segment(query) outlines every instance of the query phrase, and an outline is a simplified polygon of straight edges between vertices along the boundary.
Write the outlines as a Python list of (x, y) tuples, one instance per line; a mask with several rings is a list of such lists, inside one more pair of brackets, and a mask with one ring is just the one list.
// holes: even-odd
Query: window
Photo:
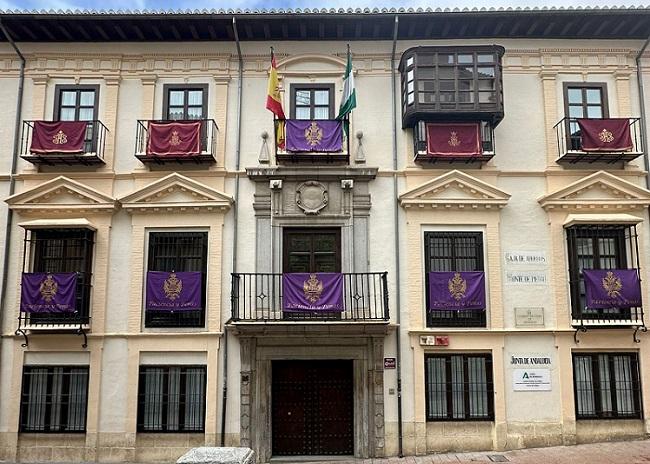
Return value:
[(206, 366), (141, 366), (139, 376), (137, 428), (139, 432), (203, 432), (205, 419)]
[(290, 273), (331, 272), (341, 272), (340, 233), (340, 229), (285, 229), (284, 234), (283, 272)]
[(573, 358), (576, 419), (618, 419), (641, 418), (641, 409), (638, 355), (634, 353), (574, 353)]
[(424, 236), (425, 246), (425, 261), (426, 283), (425, 289), (427, 308), (427, 327), (486, 327), (486, 318), (484, 310), (470, 310), (428, 311), (428, 273), (434, 271), (484, 271), (483, 256), (483, 238), (481, 232), (426, 232)]
[(448, 420), (454, 421), (465, 420), (492, 420), (494, 415), (493, 410), (493, 396), (492, 359), (490, 354), (442, 354), (440, 355), (426, 355), (425, 363), (426, 412), (428, 421), (435, 421)]
[(637, 238), (635, 226), (615, 225), (582, 225), (567, 228), (567, 239), (569, 258), (569, 271), (572, 315), (573, 319), (622, 320), (628, 320), (636, 316), (637, 309), (632, 308), (591, 309), (585, 307), (586, 297), (584, 279), (582, 273), (583, 269), (628, 269), (628, 261), (638, 268), (638, 264), (636, 256)]
[(189, 311), (145, 311), (145, 327), (203, 327), (205, 318), (207, 259), (207, 232), (150, 232), (149, 237), (149, 247), (148, 270), (153, 271), (171, 272), (175, 271), (182, 272), (195, 271), (202, 272), (202, 309)]
[(55, 102), (54, 106), (55, 110), (54, 119), (58, 121), (87, 121), (84, 151), (87, 153), (96, 151), (96, 140), (99, 130), (95, 130), (95, 122), (98, 118), (98, 109), (99, 85), (67, 86), (57, 85), (55, 92)]
[(86, 432), (86, 420), (89, 370), (87, 366), (25, 366), (23, 370), (23, 378), (21, 398), (20, 423), (20, 432)]
[(608, 118), (608, 113), (606, 84), (602, 83), (591, 84), (587, 83), (564, 83), (565, 114), (568, 118), (569, 129), (567, 132), (569, 135), (569, 146), (571, 150), (580, 150), (581, 148), (579, 127), (576, 119), (583, 118)]
[(88, 324), (90, 319), (90, 305), (94, 232), (87, 229), (39, 229), (31, 231), (27, 239), (31, 244), (33, 252), (32, 272), (43, 272), (56, 273), (77, 272), (76, 303), (77, 312), (73, 313), (29, 313), (29, 323), (34, 324)]
[(304, 86), (292, 84), (291, 87), (291, 119), (314, 120), (319, 120), (334, 119), (334, 84), (313, 84)]
[(197, 120), (207, 118), (207, 104), (208, 84), (187, 86), (181, 85), (164, 85), (164, 119), (169, 120)]

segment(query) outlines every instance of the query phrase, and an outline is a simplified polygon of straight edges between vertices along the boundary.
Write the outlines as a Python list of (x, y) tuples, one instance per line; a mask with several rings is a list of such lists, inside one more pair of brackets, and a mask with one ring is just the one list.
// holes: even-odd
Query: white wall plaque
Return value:
[(550, 369), (513, 369), (513, 391), (552, 391), (551, 382)]
[(541, 251), (514, 251), (510, 252), (504, 252), (504, 260), (506, 265), (547, 265), (548, 263), (547, 257), (545, 252)]
[(544, 285), (544, 286), (548, 284), (548, 279), (546, 271), (523, 271), (506, 271), (506, 283), (514, 285), (525, 285), (529, 286), (538, 285)]
[(544, 327), (544, 307), (515, 307), (515, 327)]

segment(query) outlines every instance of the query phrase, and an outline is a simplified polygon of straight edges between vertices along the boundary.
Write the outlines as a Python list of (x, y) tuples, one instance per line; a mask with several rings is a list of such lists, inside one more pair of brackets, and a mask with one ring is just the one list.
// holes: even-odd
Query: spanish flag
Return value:
[(283, 149), (285, 145), (285, 115), (282, 107), (276, 61), (274, 55), (272, 47), (271, 49), (271, 68), (268, 83), (268, 92), (266, 104), (266, 108), (272, 112), (278, 121), (276, 123), (276, 147)]

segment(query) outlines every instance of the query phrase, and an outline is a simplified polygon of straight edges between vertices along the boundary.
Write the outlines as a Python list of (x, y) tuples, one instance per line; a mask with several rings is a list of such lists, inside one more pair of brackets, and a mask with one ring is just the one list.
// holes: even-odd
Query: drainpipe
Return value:
[(397, 389), (398, 432), (398, 457), (403, 457), (402, 403), (401, 352), (401, 323), (400, 273), (400, 250), (399, 227), (398, 184), (397, 171), (398, 167), (397, 152), (397, 114), (396, 97), (395, 56), (399, 22), (399, 18), (396, 14), (394, 21), (394, 27), (391, 60), (392, 109), (393, 151), (393, 172), (394, 204), (394, 210), (396, 267), (396, 321), (397, 325), (396, 338)]
[(644, 158), (644, 167), (646, 171), (646, 187), (650, 190), (650, 166), (649, 155), (647, 123), (646, 116), (643, 77), (641, 66), (641, 58), (650, 42), (650, 37), (649, 35), (636, 57), (636, 64), (637, 82), (640, 105), (641, 137), (643, 141), (644, 148), (643, 152)]
[[(233, 241), (232, 272), (237, 273), (238, 229), (238, 210), (239, 198), (240, 176), (241, 130), (242, 96), (243, 62), (236, 19), (233, 15), (232, 24), (238, 57), (238, 77), (237, 98), (236, 147), (235, 174), (235, 187), (233, 211)], [(232, 316), (224, 324), (223, 370), (222, 418), (221, 427), (221, 447), (225, 446), (225, 436), (227, 404), (228, 364), (228, 333), (227, 326), (232, 320)]]

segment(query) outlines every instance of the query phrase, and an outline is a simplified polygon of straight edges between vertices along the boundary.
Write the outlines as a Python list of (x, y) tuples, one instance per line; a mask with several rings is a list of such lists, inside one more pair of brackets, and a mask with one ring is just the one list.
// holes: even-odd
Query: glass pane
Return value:
[(317, 105), (328, 105), (329, 103), (329, 90), (316, 90), (314, 93), (314, 103)]
[(426, 67), (422, 68), (418, 68), (419, 79), (436, 79), (435, 68), (431, 67)]
[(310, 105), (311, 101), (311, 92), (308, 90), (297, 90), (296, 93), (295, 100), (295, 104), (298, 105)]
[(414, 101), (414, 95), (413, 93), (409, 93), (407, 97), (407, 104), (411, 105)]
[(448, 103), (449, 102), (455, 102), (455, 93), (451, 92), (440, 92), (440, 101)]
[(425, 81), (419, 80), (418, 83), (418, 91), (434, 92), (435, 90), (435, 81)]
[(490, 54), (478, 54), (477, 59), (478, 63), (487, 63), (494, 62), (494, 55)]
[(474, 93), (472, 92), (459, 92), (458, 97), (458, 101), (464, 103), (473, 103), (474, 101)]
[(593, 380), (592, 370), (591, 357), (587, 356), (576, 356), (574, 359), (574, 372), (576, 395), (576, 407), (578, 416), (584, 416), (595, 415), (595, 404)]
[(455, 81), (451, 81), (447, 80), (445, 81), (440, 81), (439, 84), (440, 90), (445, 91), (451, 91), (455, 90)]
[(309, 107), (296, 107), (295, 109), (295, 113), (296, 119), (311, 119), (310, 115), (310, 111)]
[(452, 380), (451, 378), (452, 386), (452, 398), (453, 418), (461, 419), (465, 418), (464, 399), (464, 391), (463, 358), (462, 356), (451, 356), (451, 364), (452, 368), (451, 372)]
[(477, 69), (479, 78), (491, 78), (495, 76), (495, 68), (493, 67), (478, 67)]
[(602, 113), (602, 108), (599, 106), (588, 106), (587, 109), (587, 117), (590, 118), (602, 118), (603, 114)]
[(315, 267), (314, 272), (338, 272), (341, 271), (337, 269), (336, 260), (336, 256), (333, 254), (315, 254), (314, 257)]
[(80, 106), (94, 106), (95, 101), (95, 92), (93, 91), (83, 91), (81, 92), (80, 93)]
[(582, 118), (584, 117), (583, 108), (582, 106), (570, 105), (569, 108), (569, 117), (574, 118)]
[(593, 104), (597, 104), (601, 103), (601, 90), (599, 89), (586, 89), (586, 97), (587, 103)]
[(301, 272), (303, 273), (310, 272), (310, 256), (307, 254), (293, 254), (293, 253), (288, 256), (288, 267), (287, 272)]
[(409, 82), (407, 86), (407, 91), (409, 92), (413, 92), (414, 90), (414, 84), (413, 82)]
[(173, 108), (171, 107), (169, 108), (168, 117), (169, 119), (174, 120), (184, 119), (184, 115), (183, 108), (181, 107), (177, 107)]
[(469, 91), (474, 89), (474, 81), (472, 80), (462, 80), (458, 81), (458, 90), (461, 91)]
[(434, 66), (435, 62), (435, 55), (424, 55), (420, 54), (419, 56), (418, 54), (418, 67), (421, 66)]
[(414, 57), (410, 56), (412, 57), (407, 58), (406, 63), (406, 65), (407, 67), (413, 65), (414, 61)]
[(598, 357), (601, 397), (601, 409), (602, 413), (612, 413), (612, 408), (610, 384), (609, 355), (599, 355)]
[(289, 244), (288, 244), (290, 251), (305, 251), (309, 252), (311, 249), (311, 238), (307, 235), (291, 235), (289, 240)]
[(314, 119), (329, 119), (329, 107), (315, 107), (314, 110)]
[(203, 115), (202, 112), (202, 107), (188, 107), (187, 114), (187, 119), (195, 120), (198, 119), (202, 119)]
[(321, 252), (325, 251), (332, 252), (336, 251), (336, 239), (334, 235), (330, 234), (317, 234), (313, 236), (314, 251)]
[(169, 93), (169, 106), (176, 106), (183, 105), (184, 101), (184, 91), (180, 90), (171, 90)]
[(438, 63), (441, 64), (454, 64), (454, 55), (452, 54), (438, 54)]
[(187, 104), (190, 105), (197, 106), (201, 106), (203, 103), (203, 91), (199, 90), (193, 90), (188, 92), (188, 100)]
[(435, 93), (426, 93), (420, 92), (418, 98), (419, 102), (422, 103), (435, 103), (436, 99), (435, 97)]
[(487, 378), (485, 358), (479, 357), (467, 357), (467, 363), (469, 386), (468, 390), (469, 398), (469, 412), (471, 417), (477, 417), (481, 418), (489, 416), (488, 403)]
[(462, 64), (473, 63), (473, 55), (471, 54), (459, 54), (458, 57), (458, 64)]
[(471, 65), (467, 67), (458, 67), (458, 78), (461, 79), (472, 79), (474, 76), (474, 69)]
[(414, 72), (415, 71), (411, 70), (407, 72), (407, 80), (410, 81), (414, 79)]
[(568, 88), (567, 93), (569, 103), (582, 103), (582, 90), (579, 88)]
[(429, 414), (431, 418), (447, 418), (447, 384), (445, 362), (445, 358), (429, 358), (427, 361), (427, 378), (426, 382), (427, 386), (428, 398)]
[(76, 103), (76, 91), (62, 91), (61, 94), (61, 105), (64, 106), (74, 106)]
[(439, 67), (438, 70), (438, 78), (443, 79), (454, 79), (455, 77), (455, 68), (451, 67)]
[(496, 101), (496, 97), (494, 93), (495, 92), (479, 92), (479, 103), (493, 103)]
[(478, 89), (481, 90), (494, 90), (495, 88), (495, 81), (491, 79), (487, 80), (483, 79), (478, 81)]
[(71, 121), (75, 120), (75, 112), (74, 108), (61, 108), (60, 113), (60, 120), (65, 121)]
[(93, 108), (80, 108), (79, 111), (79, 116), (78, 120), (81, 121), (90, 121), (94, 119), (94, 113)]
[(616, 397), (617, 409), (619, 416), (627, 416), (636, 414), (636, 409), (634, 403), (634, 384), (632, 378), (631, 356), (622, 355), (620, 356), (613, 356), (614, 368), (614, 377)]

